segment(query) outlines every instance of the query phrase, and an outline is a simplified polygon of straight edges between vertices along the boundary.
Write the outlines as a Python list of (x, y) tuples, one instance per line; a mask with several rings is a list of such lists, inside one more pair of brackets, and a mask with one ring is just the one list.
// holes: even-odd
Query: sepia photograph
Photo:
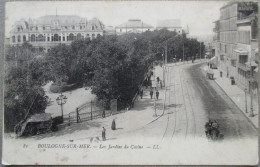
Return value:
[(14, 1), (5, 3), (4, 32), (3, 121), (2, 164), (9, 165), (258, 165), (258, 151), (259, 71), (259, 6), (257, 1), (112, 1), (90, 1)]

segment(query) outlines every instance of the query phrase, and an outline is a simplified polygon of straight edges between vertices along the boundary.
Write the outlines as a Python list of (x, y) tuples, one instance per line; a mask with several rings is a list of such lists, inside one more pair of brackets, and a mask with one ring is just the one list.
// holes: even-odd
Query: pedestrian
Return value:
[(157, 81), (159, 84), (160, 79), (161, 78), (157, 77)]
[(104, 119), (105, 117), (105, 109), (103, 109), (102, 116)]
[(116, 130), (116, 126), (115, 119), (113, 119), (111, 127), (112, 130)]
[(160, 86), (162, 90), (162, 81), (160, 79)]
[(102, 140), (105, 141), (106, 139), (106, 130), (103, 126), (102, 135)]
[(143, 89), (140, 90), (140, 96), (142, 100), (143, 94)]
[(150, 94), (151, 100), (153, 97), (153, 89), (152, 91), (151, 89)]
[(156, 94), (156, 98), (158, 101), (159, 95), (159, 91), (157, 89)]

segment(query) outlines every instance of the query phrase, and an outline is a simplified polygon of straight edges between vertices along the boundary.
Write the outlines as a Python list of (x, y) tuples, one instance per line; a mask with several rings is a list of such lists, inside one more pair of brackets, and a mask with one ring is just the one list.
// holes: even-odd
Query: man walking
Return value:
[(150, 96), (152, 100), (153, 97), (153, 90), (150, 90)]
[(111, 127), (112, 130), (116, 130), (116, 126), (115, 119), (113, 119)]
[(106, 130), (103, 126), (102, 135), (102, 140), (105, 141), (106, 139)]
[(158, 101), (159, 95), (159, 91), (157, 89), (156, 94), (156, 98)]
[(142, 100), (143, 94), (143, 89), (140, 90), (140, 96)]

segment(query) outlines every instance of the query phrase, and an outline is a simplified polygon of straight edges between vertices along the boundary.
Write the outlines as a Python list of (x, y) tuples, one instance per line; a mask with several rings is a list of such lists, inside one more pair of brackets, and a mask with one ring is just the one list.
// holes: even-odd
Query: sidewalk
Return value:
[[(217, 69), (211, 69), (214, 73), (214, 77), (215, 81), (222, 89), (231, 99), (240, 109), (248, 119), (252, 122), (254, 126), (258, 128), (258, 105), (257, 98), (253, 98), (253, 112), (254, 116), (252, 117), (248, 116), (250, 115), (250, 109), (251, 111), (250, 105), (251, 101), (250, 100), (250, 95), (251, 94), (247, 93), (247, 113), (246, 113), (245, 94), (244, 90), (243, 90), (236, 85), (231, 85), (231, 83), (230, 79), (224, 76), (220, 77), (220, 71)], [(205, 71), (208, 70), (208, 66), (206, 65), (202, 67)]]

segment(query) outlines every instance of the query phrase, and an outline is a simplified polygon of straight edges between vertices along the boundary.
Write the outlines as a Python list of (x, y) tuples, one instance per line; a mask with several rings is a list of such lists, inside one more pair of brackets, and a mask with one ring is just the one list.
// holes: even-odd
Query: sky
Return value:
[(172, 19), (180, 19), (184, 29), (186, 29), (188, 24), (190, 35), (194, 36), (207, 35), (213, 34), (214, 21), (218, 20), (220, 13), (219, 9), (228, 2), (226, 1), (54, 1), (25, 1), (23, 2), (6, 2), (5, 21), (5, 35), (8, 36), (12, 26), (15, 22), (21, 19), (25, 19), (28, 20), (29, 18), (36, 19), (39, 17), (47, 15), (56, 15), (56, 8), (58, 15), (77, 15), (89, 19), (96, 17), (102, 21), (107, 26), (116, 26), (125, 22), (130, 19), (140, 19), (146, 23), (156, 27), (157, 20)]

